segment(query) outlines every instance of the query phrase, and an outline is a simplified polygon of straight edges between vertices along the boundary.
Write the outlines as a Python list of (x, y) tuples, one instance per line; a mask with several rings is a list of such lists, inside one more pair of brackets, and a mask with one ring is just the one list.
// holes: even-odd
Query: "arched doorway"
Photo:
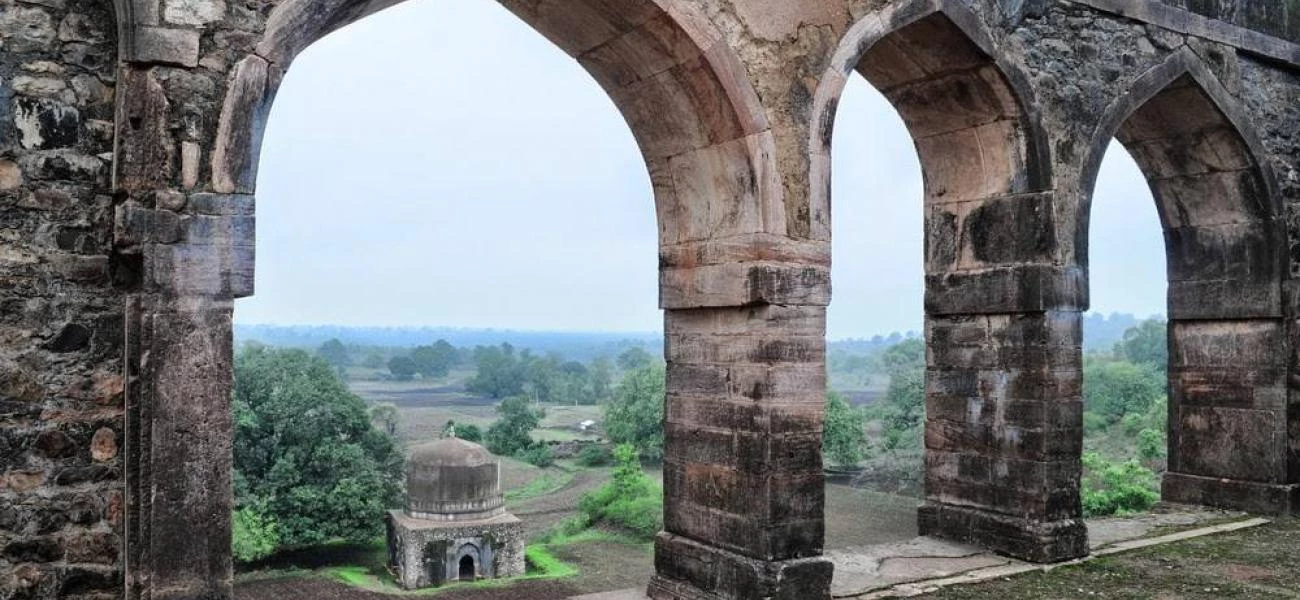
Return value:
[(458, 579), (462, 581), (472, 581), (476, 579), (476, 563), (474, 558), (468, 554), (460, 558), (458, 568)]

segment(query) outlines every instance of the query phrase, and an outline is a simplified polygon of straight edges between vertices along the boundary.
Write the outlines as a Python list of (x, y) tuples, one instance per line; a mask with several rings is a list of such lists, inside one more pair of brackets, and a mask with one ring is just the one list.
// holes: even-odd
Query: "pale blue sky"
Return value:
[[(576, 63), (491, 0), (410, 0), (330, 35), (305, 51), (290, 69), (270, 117), (259, 176), (257, 296), (237, 303), (236, 320), (245, 323), (439, 326), (529, 329), (658, 331), (656, 226), (648, 178), (631, 134), (607, 96)], [(922, 277), (921, 174), (912, 144), (894, 110), (864, 81), (857, 77), (844, 93), (835, 138), (834, 298), (828, 327), (831, 338), (856, 337), (920, 328)], [(1103, 166), (1093, 212), (1093, 310), (1152, 314), (1164, 311), (1164, 261), (1158, 220), (1145, 184), (1128, 156), (1116, 146)]]

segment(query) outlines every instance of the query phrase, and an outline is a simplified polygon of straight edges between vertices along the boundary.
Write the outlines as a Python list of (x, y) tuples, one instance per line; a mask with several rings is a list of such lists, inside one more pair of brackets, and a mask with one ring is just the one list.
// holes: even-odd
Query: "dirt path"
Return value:
[(574, 514), (581, 496), (602, 486), (609, 478), (609, 470), (594, 470), (585, 469), (575, 472), (573, 478), (562, 487), (552, 493), (511, 503), (509, 510), (524, 521), (525, 536), (529, 538), (548, 530), (560, 522)]

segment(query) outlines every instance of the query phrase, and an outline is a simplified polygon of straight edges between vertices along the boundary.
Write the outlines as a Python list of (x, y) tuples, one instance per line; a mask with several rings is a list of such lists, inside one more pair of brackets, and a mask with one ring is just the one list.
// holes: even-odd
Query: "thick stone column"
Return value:
[[(824, 266), (815, 268), (754, 266), (733, 279), (714, 271), (714, 289), (734, 288), (740, 296), (754, 299), (730, 305), (666, 310), (666, 354), (668, 365), (665, 466), (665, 531), (656, 538), (656, 573), (648, 592), (654, 599), (828, 599), (832, 566), (821, 556), (824, 530), (821, 437), (825, 388), (825, 297), (828, 290)], [(781, 304), (769, 299), (807, 294), (799, 303)]]
[(1025, 194), (951, 203), (933, 203), (927, 216), (927, 265), (926, 502), (919, 514), (920, 533), (979, 544), (1000, 553), (1035, 562), (1055, 562), (1083, 556), (1089, 551), (1079, 495), (1082, 440), (1081, 308), (1084, 304), (1081, 269), (1056, 265), (1058, 249), (1051, 194)]

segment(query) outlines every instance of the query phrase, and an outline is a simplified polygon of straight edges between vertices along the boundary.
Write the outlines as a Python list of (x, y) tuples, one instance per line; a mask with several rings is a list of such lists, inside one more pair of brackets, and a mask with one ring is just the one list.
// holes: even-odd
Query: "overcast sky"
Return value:
[[(303, 52), (290, 70), (279, 93), (267, 129), (259, 176), (257, 295), (237, 303), (236, 319), (243, 323), (442, 326), (524, 329), (654, 331), (662, 327), (657, 302), (656, 224), (649, 181), (634, 140), (612, 103), (579, 65), (491, 0), (410, 0), (328, 36)], [(922, 211), (920, 166), (900, 118), (866, 82), (856, 77), (845, 92), (836, 126), (834, 168), (834, 298), (828, 329), (832, 339), (920, 329), (922, 314)], [(1117, 146), (1107, 155), (1094, 203), (1092, 247), (1093, 310), (1148, 315), (1164, 311), (1164, 261), (1159, 226), (1149, 192), (1131, 159)]]

